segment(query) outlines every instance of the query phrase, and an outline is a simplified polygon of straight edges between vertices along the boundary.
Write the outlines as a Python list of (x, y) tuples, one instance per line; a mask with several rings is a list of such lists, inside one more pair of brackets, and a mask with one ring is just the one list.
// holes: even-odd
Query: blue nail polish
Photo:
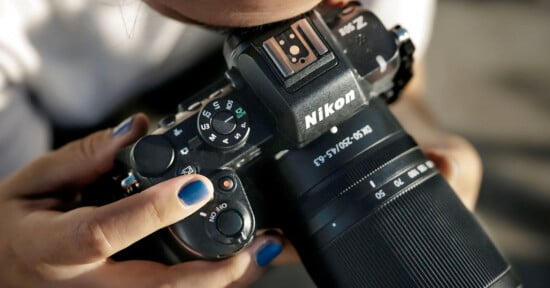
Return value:
[(256, 256), (256, 260), (257, 264), (261, 267), (267, 266), (272, 261), (282, 252), (282, 245), (279, 244), (275, 242), (269, 242), (263, 247), (259, 250)]
[(198, 180), (197, 181), (190, 183), (185, 186), (179, 191), (178, 196), (182, 201), (185, 205), (189, 206), (197, 203), (201, 201), (209, 195), (208, 187), (202, 181)]
[(112, 135), (115, 136), (120, 136), (130, 131), (131, 131), (132, 126), (134, 118), (133, 117), (129, 117), (123, 121), (113, 129), (113, 131)]

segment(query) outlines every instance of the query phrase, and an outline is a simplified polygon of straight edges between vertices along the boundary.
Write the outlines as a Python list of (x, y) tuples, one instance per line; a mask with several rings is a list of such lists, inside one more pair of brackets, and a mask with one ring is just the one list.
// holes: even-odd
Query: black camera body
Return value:
[(178, 112), (161, 120), (158, 129), (116, 154), (115, 180), (122, 186), (119, 196), (125, 197), (176, 176), (200, 172), (210, 178), (215, 186), (214, 199), (195, 214), (149, 237), (145, 250), (153, 251), (156, 260), (173, 263), (194, 259), (223, 259), (236, 253), (250, 244), (259, 228), (282, 228), (296, 247), (313, 280), (321, 287), (362, 287), (366, 285), (406, 287), (421, 286), (466, 287), (517, 287), (510, 269), (470, 213), (465, 209), (430, 161), (423, 156), (413, 139), (406, 134), (387, 108), (411, 77), (414, 47), (405, 30), (399, 27), (388, 31), (375, 15), (353, 2), (345, 7), (321, 7), (291, 20), (255, 28), (233, 31), (226, 40), (224, 54), (229, 68), (224, 77), (179, 106)]

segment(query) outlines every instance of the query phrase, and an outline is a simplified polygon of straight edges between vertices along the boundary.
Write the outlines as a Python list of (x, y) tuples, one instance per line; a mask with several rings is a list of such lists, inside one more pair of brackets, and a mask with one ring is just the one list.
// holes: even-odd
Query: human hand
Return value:
[[(114, 262), (108, 257), (155, 231), (189, 216), (212, 198), (212, 185), (208, 179), (199, 175), (177, 177), (154, 186), (142, 192), (105, 206), (77, 208), (79, 191), (112, 168), (114, 155), (117, 150), (135, 141), (147, 131), (147, 119), (142, 115), (137, 115), (116, 128), (102, 131), (70, 144), (39, 159), (0, 182), (0, 211), (1, 219), (0, 236), (0, 287), (195, 287), (247, 286), (259, 276), (262, 269), (259, 265), (266, 265), (280, 252), (282, 240), (275, 236), (259, 236), (250, 247), (231, 259), (217, 262), (195, 261), (169, 266), (147, 261), (130, 261)], [(95, 191), (95, 193), (109, 193), (109, 191)]]
[(424, 85), (424, 72), (422, 63), (415, 68), (415, 76), (404, 91), (399, 101), (391, 106), (392, 111), (404, 128), (414, 138), (425, 155), (435, 163), (438, 169), (456, 193), (463, 203), (470, 211), (474, 210), (479, 195), (483, 170), (480, 156), (470, 142), (461, 136), (451, 133), (439, 126), (423, 97), (426, 93)]

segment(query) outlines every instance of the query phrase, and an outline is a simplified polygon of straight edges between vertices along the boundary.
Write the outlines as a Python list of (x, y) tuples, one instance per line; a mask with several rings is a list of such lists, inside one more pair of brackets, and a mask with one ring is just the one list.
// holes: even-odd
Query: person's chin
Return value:
[(222, 0), (207, 0), (198, 2), (188, 1), (170, 1), (172, 2), (154, 0), (144, 0), (149, 6), (166, 16), (179, 21), (195, 23), (218, 27), (246, 27), (255, 26), (287, 19), (293, 17), (310, 10), (318, 4), (321, 0), (234, 0), (230, 1)]

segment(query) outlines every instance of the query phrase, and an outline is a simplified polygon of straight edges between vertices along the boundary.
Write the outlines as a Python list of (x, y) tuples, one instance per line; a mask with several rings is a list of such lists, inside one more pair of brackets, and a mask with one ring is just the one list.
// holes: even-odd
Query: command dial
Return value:
[(149, 135), (142, 138), (137, 142), (132, 151), (132, 157), (137, 171), (142, 175), (148, 177), (158, 177), (168, 170), (174, 161), (175, 156), (175, 152), (168, 139), (160, 135)]
[(238, 102), (231, 99), (221, 99), (209, 103), (203, 108), (198, 117), (198, 128), (201, 138), (207, 143), (215, 148), (224, 149), (231, 149), (239, 146), (245, 142), (250, 130), (247, 113)]

